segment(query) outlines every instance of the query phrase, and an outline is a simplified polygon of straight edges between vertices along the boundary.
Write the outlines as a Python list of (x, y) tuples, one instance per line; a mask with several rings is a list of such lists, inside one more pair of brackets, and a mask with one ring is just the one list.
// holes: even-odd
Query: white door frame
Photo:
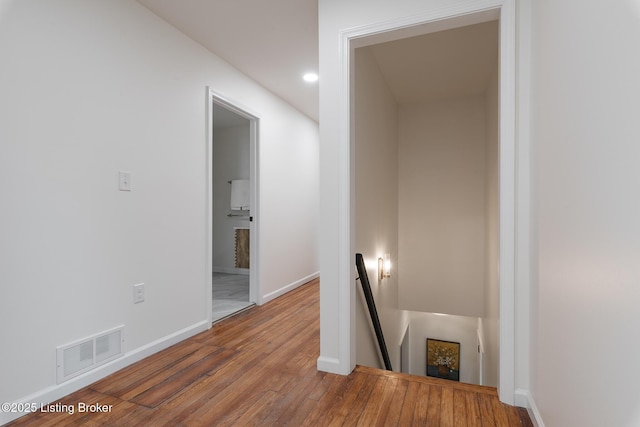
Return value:
[[(340, 79), (342, 98), (338, 107), (340, 112), (339, 132), (341, 161), (338, 166), (341, 192), (337, 195), (340, 199), (340, 216), (346, 229), (341, 232), (339, 269), (341, 283), (353, 283), (353, 268), (354, 240), (352, 234), (354, 223), (352, 204), (354, 176), (353, 157), (353, 115), (352, 102), (354, 49), (373, 44), (499, 19), (500, 23), (500, 87), (499, 105), (500, 129), (499, 166), (500, 170), (499, 187), (500, 206), (499, 245), (500, 264), (499, 269), (500, 286), (499, 307), (499, 389), (500, 401), (514, 405), (515, 395), (515, 317), (516, 261), (519, 266), (528, 265), (523, 253), (516, 258), (516, 243), (520, 249), (524, 238), (526, 247), (528, 237), (527, 224), (516, 221), (516, 215), (525, 211), (527, 202), (516, 197), (516, 179), (519, 188), (528, 182), (528, 176), (516, 176), (517, 155), (516, 146), (516, 78), (516, 13), (515, 0), (471, 0), (404, 18), (348, 29), (340, 33), (341, 59)], [(350, 345), (355, 339), (355, 324), (349, 320), (355, 309), (355, 298), (352, 286), (341, 286), (340, 299), (340, 317), (348, 327), (341, 329), (340, 344), (341, 364), (349, 362), (352, 366), (355, 360), (354, 348)]]
[(212, 271), (213, 263), (212, 259), (213, 211), (213, 188), (212, 184), (213, 176), (213, 110), (214, 104), (221, 106), (234, 113), (249, 120), (250, 124), (250, 200), (252, 221), (249, 222), (250, 234), (250, 296), (250, 301), (258, 304), (262, 304), (259, 275), (260, 271), (259, 240), (260, 221), (259, 190), (259, 116), (244, 106), (214, 91), (210, 86), (206, 88), (206, 179), (206, 222), (205, 277), (208, 321), (212, 323)]

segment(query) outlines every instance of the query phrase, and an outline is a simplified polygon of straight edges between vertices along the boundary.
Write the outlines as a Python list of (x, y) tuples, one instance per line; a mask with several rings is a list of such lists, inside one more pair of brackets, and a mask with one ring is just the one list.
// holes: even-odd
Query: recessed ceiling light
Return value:
[(304, 73), (303, 79), (307, 82), (314, 82), (318, 81), (319, 76), (315, 73), (310, 72), (305, 74)]

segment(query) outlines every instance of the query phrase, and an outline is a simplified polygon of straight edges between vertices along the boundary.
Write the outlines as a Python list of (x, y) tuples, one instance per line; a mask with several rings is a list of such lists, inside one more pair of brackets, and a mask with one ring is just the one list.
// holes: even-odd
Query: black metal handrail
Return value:
[(392, 369), (390, 360), (383, 334), (370, 285), (362, 254), (358, 253), (356, 255), (356, 266), (358, 273), (358, 278), (360, 281), (368, 308), (371, 320), (373, 325), (380, 350), (385, 367), (385, 369), (391, 371)]

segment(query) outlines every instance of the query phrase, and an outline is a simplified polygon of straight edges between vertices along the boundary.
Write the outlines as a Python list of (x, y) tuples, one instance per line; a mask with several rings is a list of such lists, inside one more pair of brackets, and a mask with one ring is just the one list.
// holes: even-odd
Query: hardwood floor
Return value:
[[(319, 352), (319, 288), (316, 280), (275, 300), (215, 324), (211, 329), (141, 361), (62, 399), (59, 404), (75, 408), (75, 413), (35, 413), (14, 421), (14, 426), (63, 426), (96, 425), (123, 426), (358, 426), (533, 426), (525, 410), (500, 403), (495, 389), (424, 377), (417, 377), (359, 366), (350, 376), (340, 376), (316, 371), (316, 362)], [(78, 413), (79, 403), (102, 405), (106, 413)]]

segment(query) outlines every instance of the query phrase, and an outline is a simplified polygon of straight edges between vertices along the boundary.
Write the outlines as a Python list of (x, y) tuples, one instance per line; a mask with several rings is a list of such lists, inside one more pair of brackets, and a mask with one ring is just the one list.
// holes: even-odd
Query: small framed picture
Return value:
[(427, 376), (459, 381), (460, 357), (460, 343), (427, 338), (426, 343), (427, 348), (426, 365), (426, 372)]

